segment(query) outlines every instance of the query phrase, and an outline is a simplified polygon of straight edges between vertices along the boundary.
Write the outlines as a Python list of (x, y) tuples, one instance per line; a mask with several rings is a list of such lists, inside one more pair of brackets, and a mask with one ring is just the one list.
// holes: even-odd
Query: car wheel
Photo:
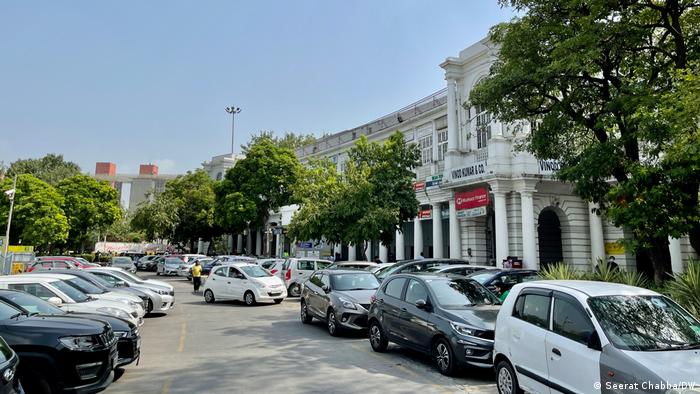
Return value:
[(279, 304), (284, 300), (282, 299), (276, 299), (274, 300), (275, 304)]
[(159, 276), (160, 276), (160, 272), (158, 271), (156, 271), (156, 275)]
[(215, 302), (215, 298), (214, 293), (210, 290), (209, 289), (205, 291), (204, 296), (206, 302), (209, 303), (213, 303)]
[(312, 317), (308, 312), (308, 308), (306, 302), (303, 300), (301, 300), (300, 314), (301, 320), (303, 324), (310, 324), (313, 318)]
[(523, 392), (520, 388), (517, 379), (517, 377), (512, 367), (509, 362), (505, 361), (500, 361), (496, 367), (496, 375), (497, 387), (499, 394), (522, 394)]
[(339, 334), (340, 328), (338, 324), (335, 312), (332, 308), (328, 311), (327, 318), (327, 327), (328, 331), (331, 336), (338, 336)]
[(456, 369), (456, 361), (450, 345), (445, 339), (440, 338), (433, 343), (433, 357), (437, 368), (441, 374), (449, 376), (453, 375)]
[(383, 352), (387, 350), (388, 344), (388, 340), (385, 335), (381, 326), (378, 321), (374, 321), (370, 324), (369, 331), (369, 338), (372, 349), (377, 352)]
[(20, 376), (19, 380), (22, 387), (25, 392), (29, 393), (50, 394), (54, 392), (50, 383), (46, 378), (34, 372), (30, 372)]
[(255, 303), (256, 303), (254, 294), (250, 291), (247, 291), (244, 295), (244, 301), (246, 305), (251, 306), (255, 305)]
[(288, 290), (288, 294), (293, 297), (299, 297), (301, 292), (301, 289), (299, 284), (297, 283), (295, 283), (291, 285)]
[(150, 313), (153, 309), (153, 304), (152, 300), (149, 299), (147, 305), (147, 313)]

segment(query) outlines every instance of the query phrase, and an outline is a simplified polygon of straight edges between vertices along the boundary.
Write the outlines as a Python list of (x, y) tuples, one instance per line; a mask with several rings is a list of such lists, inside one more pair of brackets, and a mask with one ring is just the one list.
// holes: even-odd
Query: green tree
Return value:
[(560, 160), (562, 167), (557, 177), (573, 184), (576, 193), (584, 199), (600, 203), (603, 211), (615, 225), (631, 230), (634, 238), (633, 247), (638, 251), (638, 269), (652, 275), (658, 282), (671, 271), (667, 237), (689, 234), (697, 251), (700, 244), (700, 211), (698, 205), (698, 164), (699, 160), (697, 112), (691, 117), (696, 120), (689, 124), (682, 122), (691, 114), (675, 112), (677, 94), (689, 97), (682, 74), (696, 79), (700, 28), (700, 10), (696, 0), (641, 1), (637, 0), (501, 0), (501, 4), (515, 7), (524, 16), (491, 29), (491, 37), (499, 49), (498, 58), (490, 73), (471, 93), (471, 104), (483, 105), (504, 122), (520, 122), (524, 119), (537, 121), (539, 125), (525, 141), (525, 147), (539, 158)]
[(86, 243), (91, 240), (94, 231), (103, 231), (123, 217), (117, 191), (106, 182), (96, 180), (90, 176), (78, 174), (62, 180), (56, 187), (63, 197), (63, 209), (67, 217), (70, 226), (67, 246), (84, 251)]
[(146, 235), (142, 232), (133, 230), (131, 226), (131, 219), (133, 215), (125, 212), (119, 219), (103, 231), (96, 233), (92, 233), (95, 235), (95, 239), (100, 236), (106, 238), (107, 241), (112, 242), (141, 242), (146, 240)]
[(252, 136), (250, 141), (247, 145), (243, 145), (242, 149), (245, 154), (252, 146), (263, 140), (271, 140), (274, 144), (280, 148), (290, 149), (293, 151), (299, 148), (313, 143), (316, 141), (316, 137), (311, 134), (299, 134), (290, 132), (286, 132), (283, 137), (276, 137), (272, 131), (261, 131), (256, 135)]
[[(62, 208), (63, 198), (55, 188), (30, 174), (22, 174), (17, 177), (17, 185), (15, 193), (15, 202), (10, 235), (10, 242), (14, 244), (21, 243), (25, 245), (34, 245), (39, 251), (49, 250), (52, 245), (65, 242), (68, 237), (69, 226), (67, 218)], [(0, 222), (6, 223), (8, 218), (9, 204), (3, 202), (0, 206)], [(13, 179), (8, 177), (0, 184), (0, 188), (3, 192), (11, 189), (13, 185)]]
[(240, 232), (249, 226), (253, 228), (260, 228), (265, 222), (270, 212), (294, 202), (292, 190), (297, 181), (300, 169), (299, 161), (291, 149), (280, 147), (272, 138), (264, 137), (258, 139), (248, 147), (245, 158), (238, 161), (233, 168), (229, 169), (224, 178), (215, 188), (216, 196), (216, 207), (215, 211), (218, 224), (228, 231)]
[(80, 174), (80, 167), (73, 162), (65, 161), (62, 155), (49, 154), (40, 159), (21, 159), (16, 161), (11, 164), (7, 171), (7, 175), (11, 177), (17, 174), (30, 174), (41, 180), (42, 180), (55, 187), (63, 179)]
[(152, 199), (148, 199), (141, 203), (136, 209), (131, 220), (131, 226), (133, 230), (143, 232), (148, 240), (160, 240), (172, 238), (177, 224), (176, 206), (173, 201), (161, 198), (151, 197)]
[(331, 242), (362, 245), (364, 241), (376, 239), (387, 245), (392, 241), (395, 231), (400, 228), (401, 224), (417, 215), (419, 203), (413, 189), (414, 174), (412, 170), (419, 164), (419, 152), (417, 146), (406, 144), (401, 133), (396, 132), (383, 144), (368, 141), (363, 135), (349, 152), (344, 173), (338, 175), (335, 165), (327, 161), (314, 161), (305, 169), (300, 184), (295, 190), (297, 197), (301, 204), (300, 210), (294, 215), (289, 232), (298, 239), (324, 239)]

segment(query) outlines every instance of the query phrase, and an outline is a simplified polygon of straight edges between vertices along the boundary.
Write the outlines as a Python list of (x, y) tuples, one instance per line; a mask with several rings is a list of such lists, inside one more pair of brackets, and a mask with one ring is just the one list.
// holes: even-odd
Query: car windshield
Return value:
[(79, 290), (88, 294), (101, 294), (105, 293), (105, 291), (96, 286), (89, 282), (81, 278), (76, 277), (66, 281), (66, 282)]
[(624, 296), (609, 296), (593, 297), (588, 300), (590, 306), (608, 338), (617, 349), (636, 351), (652, 351), (675, 350), (700, 347), (700, 322), (693, 317), (668, 298), (661, 296)]
[(114, 270), (116, 271), (111, 271), (110, 273), (127, 281), (127, 282), (144, 283), (144, 282), (141, 278), (126, 271), (120, 270)]
[(375, 290), (379, 287), (379, 283), (377, 279), (373, 274), (364, 272), (360, 272), (356, 273), (336, 274), (330, 275), (332, 289), (338, 291), (367, 290)]
[(90, 298), (88, 295), (74, 287), (60, 280), (52, 281), (51, 284), (69, 297), (76, 302), (84, 302), (90, 300)]
[(243, 271), (244, 271), (247, 276), (255, 278), (263, 277), (267, 277), (271, 276), (268, 272), (259, 266), (255, 265), (253, 266), (246, 266), (238, 267)]
[(165, 260), (165, 264), (168, 265), (177, 265), (184, 264), (184, 261), (178, 258), (166, 258)]
[(112, 260), (112, 264), (127, 264), (127, 265), (132, 263), (132, 259), (131, 259), (127, 257), (117, 257)]
[(0, 320), (5, 320), (11, 318), (20, 314), (22, 314), (22, 311), (13, 306), (10, 305), (4, 302), (0, 302)]
[(476, 281), (467, 279), (430, 279), (425, 281), (436, 296), (437, 303), (447, 309), (460, 309), (477, 305), (491, 305), (500, 304), (499, 300), (489, 291)]
[(102, 289), (104, 292), (105, 288), (109, 288), (113, 287), (113, 284), (102, 278), (101, 276), (92, 274), (87, 274), (85, 275), (89, 277), (89, 279), (83, 278), (81, 278), (97, 286), (102, 286)]
[(485, 272), (481, 273), (475, 273), (468, 275), (468, 278), (472, 279), (482, 284), (486, 283), (486, 282), (494, 276), (494, 272)]
[(66, 313), (66, 312), (50, 303), (32, 295), (20, 291), (16, 292), (10, 292), (4, 293), (2, 297), (10, 303), (18, 305), (30, 313), (35, 313), (51, 315), (61, 315)]

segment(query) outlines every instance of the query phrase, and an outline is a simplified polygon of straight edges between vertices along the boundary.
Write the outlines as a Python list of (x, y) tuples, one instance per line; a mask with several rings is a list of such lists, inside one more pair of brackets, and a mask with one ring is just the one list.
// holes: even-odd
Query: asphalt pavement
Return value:
[[(177, 304), (166, 314), (149, 317), (140, 329), (142, 337), (142, 356), (138, 365), (127, 365), (124, 374), (107, 389), (105, 393), (151, 393), (158, 394), (181, 393), (383, 393), (496, 393), (493, 372), (482, 369), (465, 369), (455, 378), (440, 375), (431, 365), (429, 357), (391, 345), (387, 353), (373, 353), (364, 334), (352, 334), (337, 338), (330, 337), (323, 324), (317, 321), (310, 325), (303, 325), (299, 318), (299, 298), (289, 298), (279, 305), (270, 303), (249, 307), (237, 302), (205, 303), (202, 294), (193, 295), (191, 283), (182, 278), (172, 277), (163, 279), (175, 286)], [(145, 277), (157, 277), (138, 273)]]

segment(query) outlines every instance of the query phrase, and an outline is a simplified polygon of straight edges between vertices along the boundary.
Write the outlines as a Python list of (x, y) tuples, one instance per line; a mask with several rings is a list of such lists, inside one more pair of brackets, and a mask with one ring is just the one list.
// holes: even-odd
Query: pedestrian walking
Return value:
[(197, 260), (191, 270), (192, 272), (192, 277), (194, 289), (194, 293), (198, 292), (201, 285), (201, 276), (202, 268), (198, 261)]

